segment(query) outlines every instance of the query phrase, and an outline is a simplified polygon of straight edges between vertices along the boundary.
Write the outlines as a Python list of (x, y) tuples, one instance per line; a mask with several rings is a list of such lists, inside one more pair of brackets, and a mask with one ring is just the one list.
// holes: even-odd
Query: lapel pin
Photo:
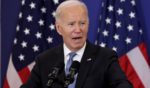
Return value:
[(88, 57), (87, 61), (91, 61), (93, 59), (89, 58)]

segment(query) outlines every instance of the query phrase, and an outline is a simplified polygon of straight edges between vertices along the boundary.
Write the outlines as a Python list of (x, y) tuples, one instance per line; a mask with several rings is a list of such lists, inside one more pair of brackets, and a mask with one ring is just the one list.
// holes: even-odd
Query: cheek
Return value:
[(62, 35), (65, 40), (67, 40), (71, 39), (71, 33), (67, 32), (63, 32)]
[(86, 30), (83, 30), (83, 34), (86, 36), (88, 32), (88, 29), (84, 29)]

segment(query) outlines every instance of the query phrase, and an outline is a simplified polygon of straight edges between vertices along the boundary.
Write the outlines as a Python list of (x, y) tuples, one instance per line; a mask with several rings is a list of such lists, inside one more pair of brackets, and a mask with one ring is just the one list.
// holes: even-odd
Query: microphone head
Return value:
[(72, 66), (71, 64), (70, 70), (75, 70), (75, 72), (76, 74), (79, 70), (80, 66), (80, 62), (78, 61), (73, 61)]
[(55, 75), (56, 76), (62, 72), (64, 67), (64, 63), (62, 62), (58, 62), (60, 63), (56, 63), (52, 68), (49, 75), (47, 76), (50, 77), (54, 77), (55, 79)]
[(62, 62), (58, 62), (60, 63), (56, 63), (54, 66), (54, 68), (53, 66), (49, 74), (48, 75), (48, 81), (46, 85), (48, 88), (50, 87), (51, 88), (56, 80), (58, 79), (58, 75), (60, 74), (64, 67), (64, 63)]
[(69, 70), (70, 70), (70, 72), (65, 78), (64, 83), (64, 87), (67, 88), (69, 84), (73, 83), (75, 74), (79, 71), (80, 65), (81, 64), (77, 61), (73, 61), (71, 66)]

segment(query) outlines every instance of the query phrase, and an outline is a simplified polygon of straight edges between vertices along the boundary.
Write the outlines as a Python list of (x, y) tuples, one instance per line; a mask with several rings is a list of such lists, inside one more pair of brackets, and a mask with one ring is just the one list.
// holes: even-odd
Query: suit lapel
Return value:
[[(80, 67), (79, 72), (77, 77), (76, 86), (75, 88), (82, 88), (82, 87), (84, 84), (88, 75), (89, 71), (92, 66), (93, 62), (94, 62), (97, 50), (97, 48), (89, 43), (88, 41), (82, 58)], [(64, 61), (64, 56), (63, 45), (62, 45), (58, 47), (56, 51), (56, 60), (61, 61), (65, 62)], [(65, 73), (64, 68), (63, 71), (60, 73), (59, 78), (60, 81), (64, 81)]]
[(92, 45), (88, 42), (87, 41), (87, 45), (85, 50), (81, 61), (81, 65), (79, 71), (76, 83), (76, 87), (74, 88), (82, 88), (82, 87), (84, 84), (90, 69), (92, 66), (92, 64), (95, 58), (95, 54), (97, 49), (94, 47), (92, 46), (94, 45)]

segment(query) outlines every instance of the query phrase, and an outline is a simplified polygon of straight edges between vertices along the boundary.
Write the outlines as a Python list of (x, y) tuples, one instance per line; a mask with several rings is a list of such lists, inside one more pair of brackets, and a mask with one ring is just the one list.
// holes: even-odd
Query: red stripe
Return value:
[(6, 78), (4, 82), (3, 88), (10, 88), (8, 82)]
[(136, 73), (129, 60), (127, 56), (125, 55), (121, 57), (120, 56), (119, 62), (121, 66), (121, 67), (125, 73), (128, 78), (129, 81), (133, 84), (134, 88), (144, 88), (144, 86)]
[(28, 80), (30, 73), (29, 69), (27, 68), (29, 67), (25, 67), (25, 68), (19, 71), (18, 73), (23, 83), (24, 83)]
[(150, 66), (150, 58), (148, 56), (147, 50), (145, 44), (143, 43), (142, 42), (139, 46), (139, 48), (145, 59), (149, 66)]

